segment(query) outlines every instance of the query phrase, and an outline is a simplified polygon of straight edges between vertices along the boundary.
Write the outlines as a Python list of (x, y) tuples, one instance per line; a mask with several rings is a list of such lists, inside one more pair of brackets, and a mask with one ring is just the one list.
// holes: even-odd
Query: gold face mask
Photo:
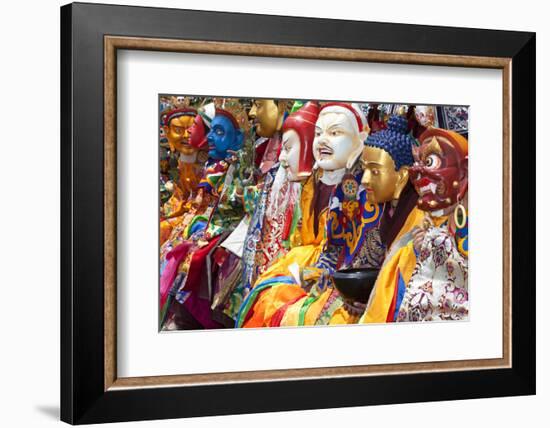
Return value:
[(408, 167), (404, 166), (396, 172), (395, 168), (395, 164), (391, 156), (385, 150), (375, 147), (367, 146), (364, 147), (361, 160), (364, 171), (362, 178), (362, 184), (367, 192), (367, 200), (372, 203), (382, 203), (398, 199), (408, 180)]
[(255, 121), (257, 134), (262, 137), (272, 137), (275, 132), (281, 129), (283, 119), (284, 109), (280, 109), (273, 99), (259, 99), (254, 101), (252, 107), (249, 113), (249, 117)]
[(189, 129), (192, 125), (194, 121), (194, 116), (188, 115), (173, 118), (165, 129), (166, 136), (169, 142), (171, 150), (179, 152), (185, 155), (190, 155), (196, 152), (196, 149), (189, 144)]

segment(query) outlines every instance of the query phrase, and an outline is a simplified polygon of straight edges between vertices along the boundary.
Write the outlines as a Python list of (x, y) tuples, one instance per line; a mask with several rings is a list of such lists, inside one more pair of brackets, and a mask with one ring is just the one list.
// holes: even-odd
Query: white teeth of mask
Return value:
[(435, 183), (431, 183), (429, 186), (432, 193), (434, 194), (436, 193), (437, 185)]

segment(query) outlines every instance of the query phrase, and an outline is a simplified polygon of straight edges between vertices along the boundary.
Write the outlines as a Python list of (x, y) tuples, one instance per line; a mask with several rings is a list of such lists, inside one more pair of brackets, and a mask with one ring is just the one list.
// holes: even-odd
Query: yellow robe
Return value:
[[(388, 314), (391, 317), (390, 311), (394, 302), (394, 298), (399, 281), (403, 281), (406, 287), (409, 282), (416, 265), (416, 255), (414, 251), (412, 237), (407, 240), (407, 237), (400, 233), (401, 243), (398, 238), (394, 241), (396, 248), (392, 248), (386, 259), (378, 276), (366, 310), (360, 318), (358, 323), (384, 323), (388, 321)], [(442, 217), (434, 220), (435, 224), (439, 225), (446, 221), (448, 217)], [(416, 226), (421, 226), (425, 213), (416, 208), (414, 209), (423, 214)]]
[(329, 326), (330, 325), (356, 324), (359, 319), (359, 315), (352, 314), (343, 306), (335, 311), (332, 316), (329, 322)]
[[(279, 259), (264, 272), (256, 281), (255, 287), (265, 281), (281, 276), (293, 276), (289, 267), (294, 264), (301, 268), (315, 264), (319, 258), (324, 246), (326, 238), (325, 228), (327, 219), (328, 207), (324, 208), (318, 217), (318, 225), (317, 234), (314, 233), (314, 214), (312, 209), (315, 189), (315, 180), (312, 175), (303, 186), (300, 203), (302, 215), (301, 229), (297, 229), (291, 241), (294, 246), (285, 256)], [(281, 284), (266, 289), (259, 295), (252, 308), (253, 314), (241, 326), (246, 327), (260, 327), (269, 326), (272, 317), (279, 308), (291, 300), (306, 294), (298, 284)]]
[[(394, 240), (394, 242), (398, 242), (406, 233), (410, 232), (413, 228), (421, 225), (425, 215), (424, 212), (415, 207), (409, 214), (401, 229)], [(326, 302), (332, 291), (331, 289), (327, 289), (318, 297), (316, 303), (319, 302), (318, 304), (313, 304), (307, 309), (305, 317), (304, 325), (314, 325), (320, 314), (323, 307), (324, 302)], [(349, 313), (345, 307), (341, 306), (332, 315), (329, 322), (330, 325), (351, 324), (356, 324), (359, 320), (361, 316)], [(385, 299), (383, 307), (386, 307), (386, 314), (393, 297), (394, 288), (391, 288), (391, 296), (389, 299), (389, 304)], [(301, 305), (306, 301), (305, 300), (297, 301), (294, 305)], [(284, 324), (288, 326), (292, 324)], [(406, 272), (408, 275), (408, 268)], [(414, 263), (412, 267), (414, 269)], [(410, 272), (412, 273), (412, 268)]]
[(314, 219), (312, 207), (314, 193), (314, 180), (311, 176), (303, 186), (300, 203), (301, 207), (302, 219), (301, 227), (296, 230), (294, 235), (291, 239), (292, 248), (284, 257), (279, 259), (257, 278), (256, 285), (267, 279), (281, 275), (290, 275), (289, 266), (295, 263), (302, 267), (311, 265), (318, 260), (324, 245), (326, 236), (325, 231), (328, 207), (324, 209), (318, 218), (319, 222), (317, 236), (314, 232)]

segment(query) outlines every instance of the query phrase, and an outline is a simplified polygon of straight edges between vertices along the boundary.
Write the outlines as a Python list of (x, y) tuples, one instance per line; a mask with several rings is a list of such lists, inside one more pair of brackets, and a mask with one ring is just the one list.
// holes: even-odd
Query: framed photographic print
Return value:
[(535, 394), (535, 35), (531, 33), (76, 3), (61, 8), (62, 192), (61, 419), (75, 424)]

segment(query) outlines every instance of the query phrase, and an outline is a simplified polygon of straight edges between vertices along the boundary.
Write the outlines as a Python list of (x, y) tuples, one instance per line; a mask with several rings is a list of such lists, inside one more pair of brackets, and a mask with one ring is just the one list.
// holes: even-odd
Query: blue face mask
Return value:
[(222, 115), (216, 115), (211, 123), (211, 129), (207, 136), (207, 140), (209, 145), (209, 156), (211, 159), (220, 160), (228, 157), (227, 151), (230, 150), (237, 151), (242, 147), (243, 139), (243, 134), (240, 129), (236, 129), (230, 119)]

